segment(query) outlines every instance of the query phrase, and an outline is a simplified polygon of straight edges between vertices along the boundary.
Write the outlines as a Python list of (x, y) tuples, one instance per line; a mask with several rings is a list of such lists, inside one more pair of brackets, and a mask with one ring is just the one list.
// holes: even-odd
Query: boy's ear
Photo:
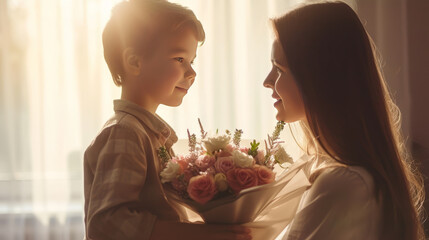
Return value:
[(127, 74), (138, 75), (141, 73), (142, 62), (141, 56), (138, 55), (133, 48), (125, 48), (123, 52), (123, 57), (122, 55), (124, 69)]

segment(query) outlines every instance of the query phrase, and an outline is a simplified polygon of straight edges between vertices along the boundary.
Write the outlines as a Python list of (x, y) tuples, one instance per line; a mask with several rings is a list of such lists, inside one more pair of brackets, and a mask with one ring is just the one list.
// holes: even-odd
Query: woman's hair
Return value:
[(161, 41), (170, 36), (171, 33), (187, 28), (191, 29), (195, 35), (197, 41), (203, 43), (205, 39), (205, 33), (201, 23), (191, 10), (180, 5), (163, 0), (130, 0), (121, 2), (114, 7), (112, 11), (111, 17), (104, 29), (102, 37), (104, 50), (104, 56), (112, 76), (115, 84), (119, 86), (122, 84), (121, 78), (124, 72), (122, 62), (122, 54), (124, 49), (131, 47), (140, 54), (151, 55)]
[(353, 166), (362, 166), (370, 172), (374, 179), (378, 198), (383, 208), (383, 220), (382, 239), (423, 239), (424, 235), (421, 222), (421, 208), (424, 196), (421, 177), (413, 166), (400, 135), (400, 116), (399, 111), (390, 96), (376, 60), (374, 45), (355, 12), (347, 4), (340, 2), (326, 2), (302, 6), (281, 17), (273, 19), (274, 29), (283, 48), (289, 68), (295, 79), (302, 96), (306, 111), (307, 120), (304, 124), (311, 134), (318, 148), (341, 164)]

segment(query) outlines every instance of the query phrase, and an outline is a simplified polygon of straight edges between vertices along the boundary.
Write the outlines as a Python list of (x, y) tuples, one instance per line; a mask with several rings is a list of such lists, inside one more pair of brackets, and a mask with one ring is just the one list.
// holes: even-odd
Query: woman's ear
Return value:
[(125, 48), (123, 52), (122, 57), (125, 74), (134, 76), (138, 76), (141, 72), (142, 62), (141, 56), (139, 56), (133, 48)]

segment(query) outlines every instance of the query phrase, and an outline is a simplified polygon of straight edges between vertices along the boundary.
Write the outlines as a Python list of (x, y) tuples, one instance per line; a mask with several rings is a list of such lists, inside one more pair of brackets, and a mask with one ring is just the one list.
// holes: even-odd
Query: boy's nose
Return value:
[(192, 67), (190, 67), (186, 73), (185, 76), (186, 79), (193, 79), (191, 78), (195, 79), (196, 75), (196, 73)]

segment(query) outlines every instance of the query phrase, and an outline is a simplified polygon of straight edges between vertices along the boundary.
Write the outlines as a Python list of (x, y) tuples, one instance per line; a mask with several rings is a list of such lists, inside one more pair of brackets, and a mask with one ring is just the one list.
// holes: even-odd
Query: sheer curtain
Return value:
[[(0, 222), (0, 239), (83, 239), (82, 155), (85, 149), (112, 113), (112, 100), (119, 97), (120, 89), (114, 86), (103, 58), (101, 39), (101, 32), (109, 16), (112, 6), (120, 0), (0, 0)], [(275, 110), (272, 106), (271, 92), (261, 85), (270, 68), (270, 51), (273, 34), (270, 29), (268, 18), (281, 14), (304, 0), (173, 0), (193, 9), (205, 27), (207, 38), (205, 43), (198, 51), (196, 62), (197, 80), (179, 108), (160, 107), (158, 113), (175, 128), (180, 138), (185, 138), (187, 128), (194, 132), (198, 131), (197, 118), (201, 118), (206, 129), (219, 130), (240, 128), (244, 130), (244, 139), (261, 139), (271, 132), (275, 122)], [(405, 0), (399, 0), (394, 3), (380, 1), (348, 0), (349, 4), (356, 9), (379, 48), (385, 64), (385, 74), (403, 114), (405, 133), (409, 127), (409, 97), (407, 38), (407, 16)]]
[[(1, 0), (0, 5), (0, 144), (0, 239), (83, 239), (82, 154), (112, 112), (112, 100), (119, 97), (120, 89), (114, 86), (103, 58), (101, 40), (101, 32), (109, 16), (112, 6), (120, 0)], [(206, 43), (199, 49), (196, 63), (197, 81), (180, 107), (176, 108), (161, 107), (159, 112), (176, 130), (180, 138), (185, 138), (186, 128), (196, 132), (198, 128), (197, 118), (200, 117), (207, 129), (230, 129), (241, 128), (246, 132), (244, 138), (263, 138), (275, 125), (275, 111), (272, 107), (271, 93), (261, 85), (270, 68), (270, 52), (272, 35), (268, 22), (268, 18), (284, 12), (299, 1), (271, 0), (267, 1), (229, 0), (175, 0), (180, 3), (193, 9), (204, 25), (207, 35)]]

